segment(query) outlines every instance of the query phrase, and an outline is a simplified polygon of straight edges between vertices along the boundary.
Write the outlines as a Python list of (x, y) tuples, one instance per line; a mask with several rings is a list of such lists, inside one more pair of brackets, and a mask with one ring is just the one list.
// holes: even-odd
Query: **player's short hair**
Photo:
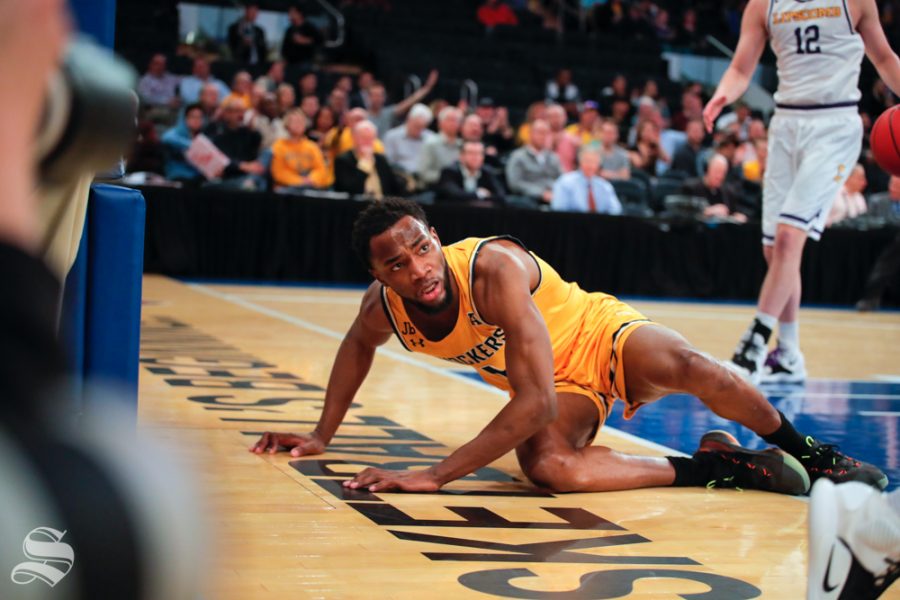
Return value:
[(404, 217), (409, 216), (419, 221), (428, 229), (429, 225), (423, 209), (418, 203), (397, 197), (388, 197), (381, 201), (372, 203), (359, 214), (354, 221), (352, 233), (352, 247), (357, 256), (367, 269), (371, 268), (371, 256), (370, 239), (386, 231)]

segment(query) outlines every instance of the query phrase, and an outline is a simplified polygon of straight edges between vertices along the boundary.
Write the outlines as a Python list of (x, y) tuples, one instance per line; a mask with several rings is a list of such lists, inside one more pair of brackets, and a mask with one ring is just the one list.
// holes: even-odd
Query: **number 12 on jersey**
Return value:
[(821, 49), (817, 43), (819, 40), (819, 27), (816, 25), (810, 25), (804, 29), (799, 27), (794, 30), (794, 34), (797, 42), (797, 54), (806, 54), (821, 53)]

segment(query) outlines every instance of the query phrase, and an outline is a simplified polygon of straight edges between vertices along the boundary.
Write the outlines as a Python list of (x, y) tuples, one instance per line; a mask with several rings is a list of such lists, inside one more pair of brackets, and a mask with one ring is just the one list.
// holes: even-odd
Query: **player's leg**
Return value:
[(588, 396), (572, 393), (559, 393), (558, 398), (558, 419), (516, 448), (519, 463), (527, 477), (537, 485), (558, 492), (592, 492), (670, 486), (676, 483), (676, 464), (680, 461), (696, 462), (695, 479), (685, 485), (752, 488), (791, 494), (803, 493), (808, 489), (809, 481), (801, 466), (787, 464), (783, 453), (773, 450), (758, 452), (739, 449), (720, 451), (728, 441), (714, 435), (705, 437), (694, 459), (679, 457), (652, 457), (627, 454), (601, 446), (589, 446), (590, 436), (600, 424), (600, 417), (596, 406)]
[[(742, 336), (730, 359), (736, 370), (753, 383), (759, 383), (767, 353), (769, 340), (781, 314), (785, 309), (794, 287), (790, 287), (782, 298), (771, 297), (771, 292), (766, 293), (767, 288), (781, 290), (785, 284), (796, 285), (793, 281), (785, 282), (787, 270), (775, 261), (775, 246), (778, 228), (778, 217), (792, 189), (799, 163), (797, 147), (798, 124), (795, 119), (776, 114), (769, 129), (769, 155), (766, 162), (766, 171), (763, 189), (762, 231), (763, 237), (763, 249), (768, 267), (760, 292), (756, 315)], [(793, 238), (781, 239), (781, 254), (788, 250)]]
[[(761, 383), (802, 383), (806, 378), (805, 362), (799, 344), (799, 309), (801, 297), (801, 278), (798, 273), (795, 282), (795, 287), (778, 318), (778, 334), (776, 348), (768, 353), (762, 370)], [(770, 245), (764, 245), (763, 250), (767, 264), (771, 264), (774, 247)]]
[[(717, 415), (744, 425), (768, 442), (777, 446), (798, 460), (813, 480), (824, 476), (837, 481), (861, 481), (883, 489), (887, 484), (887, 477), (877, 468), (842, 455), (833, 446), (819, 443), (813, 437), (799, 433), (785, 416), (773, 408), (758, 390), (712, 357), (695, 349), (679, 334), (660, 326), (643, 326), (632, 332), (621, 350), (624, 373), (627, 403), (634, 407), (653, 401), (668, 393), (689, 393), (696, 396)], [(704, 465), (682, 459), (673, 461), (678, 472), (675, 484), (694, 485), (707, 476)]]
[(809, 517), (809, 559), (807, 600), (820, 600), (844, 598), (878, 598), (900, 575), (900, 489), (886, 495), (866, 486), (853, 482), (835, 485), (826, 479), (815, 484), (811, 493)]
[(591, 491), (607, 491), (672, 485), (676, 472), (666, 458), (631, 455), (619, 452), (603, 446), (588, 446), (590, 435), (600, 424), (600, 414), (594, 402), (586, 395), (560, 392), (557, 396), (558, 416), (554, 422), (536, 434), (516, 449), (518, 460), (525, 475), (537, 485), (558, 492)]

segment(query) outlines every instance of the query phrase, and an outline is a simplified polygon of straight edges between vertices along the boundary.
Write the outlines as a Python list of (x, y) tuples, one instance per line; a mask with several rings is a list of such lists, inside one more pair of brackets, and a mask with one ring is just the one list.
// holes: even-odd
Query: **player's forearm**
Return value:
[(737, 100), (748, 88), (752, 73), (745, 73), (736, 68), (732, 64), (725, 72), (715, 92), (714, 97), (720, 96), (724, 96), (726, 100), (726, 104), (730, 104)]
[(487, 465), (520, 445), (555, 418), (555, 396), (550, 397), (536, 389), (532, 392), (524, 392), (519, 394), (505, 406), (495, 418), (472, 440), (455, 451), (447, 458), (430, 469), (440, 486), (465, 476)]
[(900, 59), (895, 53), (891, 53), (877, 63), (873, 63), (880, 77), (895, 95), (900, 96)]
[(324, 408), (314, 432), (325, 444), (329, 443), (343, 420), (350, 405), (358, 390), (368, 373), (373, 361), (375, 349), (364, 345), (348, 337), (344, 339), (338, 351), (329, 380), (326, 392)]

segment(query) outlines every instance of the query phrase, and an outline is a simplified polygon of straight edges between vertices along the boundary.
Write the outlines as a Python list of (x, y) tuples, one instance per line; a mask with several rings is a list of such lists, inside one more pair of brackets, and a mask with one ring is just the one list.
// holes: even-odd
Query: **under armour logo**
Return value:
[(40, 579), (52, 588), (63, 579), (71, 569), (74, 563), (74, 552), (71, 546), (61, 541), (67, 531), (60, 531), (47, 527), (38, 527), (31, 531), (26, 537), (23, 543), (23, 552), (30, 561), (21, 563), (12, 568), (11, 579), (15, 584), (25, 585)]
[(418, 340), (414, 339), (410, 339), (410, 345), (413, 346), (417, 346), (417, 345), (424, 348), (425, 344), (424, 339), (420, 337)]

